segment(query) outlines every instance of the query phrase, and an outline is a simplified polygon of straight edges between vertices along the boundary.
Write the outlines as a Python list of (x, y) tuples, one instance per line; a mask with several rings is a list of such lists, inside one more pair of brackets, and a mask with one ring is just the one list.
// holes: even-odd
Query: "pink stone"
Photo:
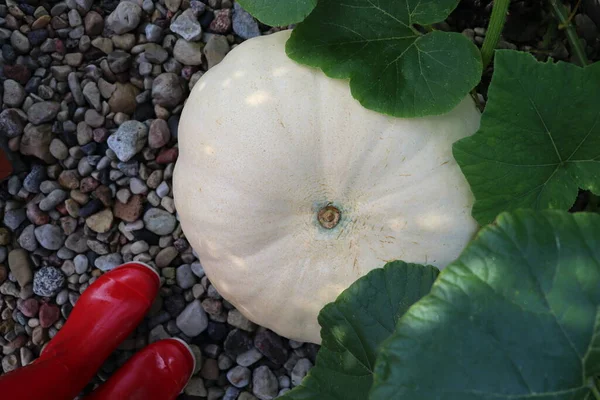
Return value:
[(45, 303), (40, 307), (39, 314), (40, 326), (43, 328), (48, 328), (54, 324), (58, 320), (60, 316), (60, 312), (59, 308), (55, 305)]
[(39, 304), (36, 299), (30, 298), (21, 302), (18, 308), (26, 317), (31, 318), (36, 316), (38, 312), (39, 308)]
[(159, 164), (168, 164), (176, 161), (178, 156), (178, 149), (176, 148), (169, 148), (171, 149), (166, 149), (160, 152), (157, 157), (155, 161)]
[(228, 33), (231, 29), (232, 25), (231, 13), (231, 9), (225, 9), (219, 10), (215, 13), (215, 18), (211, 23), (209, 28), (213, 32), (217, 33), (224, 34)]

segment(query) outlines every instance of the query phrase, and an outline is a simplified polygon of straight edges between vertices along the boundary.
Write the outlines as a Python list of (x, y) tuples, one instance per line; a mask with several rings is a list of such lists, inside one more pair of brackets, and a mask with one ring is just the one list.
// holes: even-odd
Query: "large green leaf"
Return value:
[(365, 400), (372, 384), (372, 373), (376, 355), (376, 350), (380, 343), (394, 331), (397, 321), (411, 305), (428, 293), (439, 271), (434, 267), (412, 264), (397, 261), (386, 264), (382, 269), (374, 270), (358, 280), (340, 295), (336, 301), (325, 306), (319, 314), (319, 322), (321, 326), (322, 344), (316, 363), (300, 386), (283, 396), (280, 400)]
[(317, 5), (317, 0), (237, 0), (243, 8), (260, 21), (271, 26), (285, 26), (302, 21), (313, 9)]
[(396, 331), (381, 347), (377, 360), (371, 400), (564, 400), (593, 399), (590, 387), (593, 376), (600, 373), (600, 215), (589, 213), (570, 214), (555, 210), (536, 211), (521, 210), (511, 214), (502, 213), (496, 223), (483, 229), (455, 262), (442, 271), (431, 292), (417, 303), (400, 319)]
[(491, 221), (501, 212), (522, 208), (541, 209), (553, 208), (567, 210), (573, 205), (579, 187), (600, 194), (600, 67), (600, 62), (584, 68), (567, 63), (539, 63), (531, 55), (514, 51), (496, 51), (495, 70), (489, 91), (489, 98), (481, 123), (481, 129), (474, 135), (454, 143), (454, 156), (470, 184), (476, 200), (473, 209), (473, 215), (483, 226)]
[(460, 0), (321, 0), (307, 19), (295, 28), (286, 46), (287, 54), (293, 59), (301, 63), (320, 68), (330, 77), (350, 80), (351, 93), (364, 107), (383, 113), (399, 117), (413, 117), (442, 114), (454, 108), (480, 80), (482, 67), (480, 54), (475, 45), (462, 34), (436, 31), (423, 35), (415, 26), (432, 24), (444, 20), (456, 6)]

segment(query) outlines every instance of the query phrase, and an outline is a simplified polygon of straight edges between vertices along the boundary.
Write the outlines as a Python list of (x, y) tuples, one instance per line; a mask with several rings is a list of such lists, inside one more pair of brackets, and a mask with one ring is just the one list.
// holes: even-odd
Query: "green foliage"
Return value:
[(324, 0), (319, 2), (311, 14), (295, 28), (286, 48), (289, 57), (300, 63), (320, 68), (330, 77), (350, 80), (351, 93), (366, 108), (398, 117), (415, 117), (442, 114), (454, 108), (480, 80), (482, 68), (480, 53), (471, 41), (459, 33), (436, 31), (423, 34), (418, 26), (425, 26), (444, 20), (458, 4), (457, 0)]
[(299, 22), (305, 19), (317, 4), (317, 0), (237, 0), (244, 9), (253, 15), (257, 19), (265, 24), (272, 26), (285, 26)]
[(393, 333), (398, 319), (413, 304), (429, 291), (439, 271), (433, 266), (424, 266), (396, 261), (387, 264), (381, 269), (375, 270), (358, 280), (340, 295), (336, 301), (325, 306), (319, 316), (319, 322), (322, 327), (321, 333), (323, 341), (316, 363), (300, 386), (283, 396), (282, 400), (318, 399), (323, 400), (366, 400), (373, 381), (372, 375), (377, 348), (381, 342)]
[(600, 216), (592, 213), (571, 214), (554, 210), (538, 212), (522, 210), (511, 214), (503, 213), (493, 225), (485, 228), (452, 265), (443, 270), (431, 291), (401, 318), (394, 334), (382, 345), (377, 361), (371, 400), (455, 400), (562, 399), (566, 400), (591, 399), (596, 388), (593, 379), (600, 371)]
[(600, 372), (600, 215), (589, 213), (572, 214), (555, 210), (521, 210), (501, 214), (494, 224), (482, 229), (457, 260), (445, 269), (431, 286), (437, 275), (436, 268), (398, 262), (390, 263), (360, 279), (322, 310), (319, 319), (322, 329), (323, 344), (314, 367), (301, 385), (286, 394), (282, 400), (511, 400), (577, 400), (600, 399), (594, 379)]
[(553, 208), (567, 210), (574, 204), (579, 187), (600, 195), (600, 123), (598, 106), (591, 106), (600, 104), (600, 63), (583, 68), (567, 63), (538, 63), (531, 55), (514, 51), (497, 51), (495, 62), (495, 71), (489, 91), (489, 99), (482, 117), (480, 130), (474, 135), (455, 143), (453, 150), (454, 156), (467, 179), (476, 199), (473, 209), (473, 215), (481, 225), (491, 222), (500, 212), (522, 208), (541, 209)]

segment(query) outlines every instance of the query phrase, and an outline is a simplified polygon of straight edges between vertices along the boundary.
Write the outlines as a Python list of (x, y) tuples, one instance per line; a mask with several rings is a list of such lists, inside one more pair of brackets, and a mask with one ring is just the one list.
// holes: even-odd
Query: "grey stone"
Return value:
[(68, 85), (70, 90), (77, 105), (81, 106), (85, 105), (85, 100), (79, 80), (75, 72), (69, 72), (67, 76)]
[(75, 257), (73, 261), (75, 268), (75, 272), (78, 274), (82, 274), (86, 272), (88, 268), (89, 264), (88, 258), (84, 255), (80, 254)]
[(173, 260), (177, 257), (178, 253), (177, 249), (172, 246), (168, 246), (160, 251), (156, 256), (155, 260), (157, 268), (164, 268), (169, 266)]
[(139, 25), (142, 15), (142, 8), (133, 2), (125, 1), (120, 1), (116, 8), (106, 19), (105, 24), (107, 28), (119, 35), (132, 31)]
[(28, 192), (33, 193), (40, 193), (40, 188), (41, 182), (46, 179), (47, 176), (45, 167), (38, 164), (33, 165), (30, 173), (26, 177), (23, 182), (23, 186)]
[(0, 135), (3, 135), (9, 138), (15, 137), (23, 133), (24, 126), (23, 121), (19, 112), (15, 109), (4, 109), (0, 114)]
[(108, 145), (116, 154), (120, 161), (126, 162), (135, 156), (138, 152), (142, 150), (145, 144), (148, 133), (148, 129), (147, 126), (140, 122), (133, 120), (124, 122), (117, 131), (108, 138)]
[(208, 317), (199, 300), (194, 300), (180, 313), (176, 320), (177, 327), (186, 335), (191, 338), (198, 336), (208, 327)]
[(20, 293), (19, 289), (17, 287), (13, 282), (9, 281), (5, 281), (0, 287), (0, 294), (2, 295), (16, 297), (18, 298)]
[(228, 371), (227, 376), (228, 381), (233, 385), (238, 388), (243, 388), (247, 386), (250, 382), (251, 376), (251, 372), (247, 367), (237, 366)]
[(50, 297), (56, 294), (64, 286), (65, 280), (64, 276), (61, 271), (53, 267), (43, 267), (35, 273), (33, 283), (33, 292), (39, 296), (46, 297)]
[(227, 319), (228, 324), (237, 328), (245, 330), (250, 332), (256, 330), (256, 325), (250, 321), (245, 317), (238, 311), (238, 310), (234, 309), (229, 311)]
[(577, 32), (586, 39), (587, 43), (593, 43), (596, 39), (598, 34), (598, 30), (596, 25), (592, 19), (588, 15), (584, 14), (577, 14), (574, 19), (577, 28)]
[(255, 369), (253, 373), (253, 377), (252, 381), (253, 385), (252, 389), (252, 393), (261, 400), (272, 400), (277, 396), (278, 392), (278, 381), (276, 377), (273, 373), (268, 367), (263, 365)]
[(55, 118), (58, 113), (60, 109), (60, 104), (56, 102), (48, 101), (43, 102), (39, 102), (32, 105), (27, 111), (28, 118), (31, 123), (38, 125), (43, 123), (50, 122)]
[(149, 43), (144, 46), (145, 51), (144, 54), (147, 61), (154, 64), (161, 64), (168, 59), (168, 52), (161, 46), (155, 43)]
[(13, 371), (17, 369), (21, 366), (20, 361), (17, 355), (15, 354), (10, 354), (3, 357), (0, 364), (4, 373), (8, 373)]
[(156, 192), (158, 196), (162, 198), (168, 195), (170, 190), (169, 186), (168, 186), (167, 182), (163, 181), (156, 189)]
[(76, 8), (80, 13), (85, 14), (90, 10), (93, 4), (94, 0), (75, 0), (75, 4)]
[(67, 303), (69, 291), (66, 289), (62, 289), (57, 295), (55, 300), (57, 305), (61, 306)]
[(189, 396), (198, 397), (207, 397), (207, 391), (204, 384), (202, 377), (192, 377), (189, 381), (184, 390), (184, 393)]
[(45, 211), (49, 211), (55, 208), (59, 204), (67, 199), (68, 193), (61, 189), (55, 189), (46, 196), (39, 204), (40, 210)]
[(184, 39), (180, 38), (176, 43), (173, 50), (173, 55), (176, 60), (185, 65), (194, 66), (202, 64), (202, 54), (204, 44), (200, 42), (191, 42)]
[(5, 210), (3, 221), (5, 226), (14, 231), (17, 229), (26, 218), (26, 214), (25, 210), (21, 208)]
[(175, 216), (161, 209), (155, 208), (151, 208), (144, 214), (143, 219), (146, 229), (158, 235), (167, 235), (173, 232), (176, 226), (176, 220)]
[(199, 278), (200, 278), (204, 277), (205, 273), (202, 265), (198, 262), (195, 262), (191, 264), (191, 269), (194, 274)]
[(66, 65), (59, 65), (57, 66), (52, 66), (50, 69), (52, 74), (58, 81), (63, 82), (67, 81), (68, 79), (69, 74), (72, 73), (72, 69), (70, 66)]
[(230, 47), (229, 43), (226, 37), (222, 35), (212, 35), (209, 39), (203, 51), (206, 58), (209, 69), (221, 62), (229, 51)]
[(145, 26), (145, 30), (146, 38), (149, 42), (156, 43), (160, 41), (162, 37), (163, 33), (163, 29), (157, 25), (153, 24), (148, 24)]
[(173, 22), (171, 23), (170, 27), (171, 31), (178, 34), (183, 38), (188, 41), (196, 41), (202, 38), (202, 28), (195, 15), (193, 9), (187, 9)]
[(53, 163), (55, 160), (49, 151), (49, 147), (54, 135), (52, 132), (52, 124), (37, 125), (29, 124), (25, 127), (20, 144), (20, 152), (25, 155), (32, 155), (48, 163)]
[(234, 6), (234, 10), (232, 19), (233, 27), (234, 32), (239, 36), (244, 39), (249, 39), (260, 35), (259, 27), (257, 21), (236, 2)]
[(41, 246), (47, 249), (52, 250), (56, 250), (60, 249), (65, 241), (65, 236), (61, 228), (55, 225), (46, 224), (41, 226), (40, 226), (35, 229), (35, 236)]
[(107, 254), (109, 255), (100, 256), (95, 260), (94, 265), (99, 269), (106, 272), (111, 270), (123, 263), (122, 256), (118, 253)]
[(17, 82), (11, 79), (4, 80), (4, 89), (3, 100), (4, 104), (8, 107), (20, 107), (25, 99), (26, 93), (23, 87)]
[(183, 289), (187, 289), (192, 288), (196, 281), (195, 277), (191, 269), (190, 265), (184, 264), (177, 268), (176, 273), (176, 277), (177, 285)]
[(53, 156), (59, 160), (63, 160), (66, 159), (69, 155), (67, 146), (59, 139), (55, 138), (55, 140), (54, 138), (50, 144), (49, 149), (49, 150), (52, 155)]
[(35, 236), (34, 231), (36, 226), (32, 224), (27, 226), (22, 232), (18, 240), (19, 244), (22, 248), (31, 252), (35, 251), (38, 247), (38, 243)]
[(312, 362), (308, 358), (303, 358), (298, 360), (291, 373), (291, 381), (293, 386), (299, 386), (302, 381), (309, 371), (313, 366)]
[(87, 239), (81, 230), (73, 233), (68, 236), (65, 242), (65, 247), (79, 254), (86, 252), (89, 248), (87, 244)]
[(21, 287), (24, 287), (28, 284), (32, 282), (33, 276), (31, 268), (31, 262), (28, 254), (25, 250), (21, 249), (13, 249), (8, 255), (8, 262), (9, 268), (11, 272)]
[(179, 77), (173, 73), (163, 73), (154, 79), (152, 86), (152, 97), (155, 103), (166, 108), (173, 108), (179, 105), (183, 99), (185, 92), (184, 86)]
[(28, 53), (31, 49), (31, 45), (27, 37), (22, 33), (18, 30), (13, 30), (12, 34), (10, 39), (12, 47), (19, 52), (23, 54)]
[(95, 82), (87, 82), (83, 88), (82, 94), (90, 106), (92, 106), (95, 110), (99, 112), (102, 108), (100, 92)]
[(117, 74), (125, 72), (131, 67), (132, 58), (130, 54), (124, 51), (120, 50), (115, 50), (117, 51), (110, 52), (107, 59), (111, 70), (113, 73)]
[(261, 353), (255, 348), (251, 348), (251, 349), (237, 356), (236, 361), (237, 364), (244, 367), (248, 367), (253, 364), (260, 360), (263, 357)]
[(165, 329), (163, 325), (158, 325), (152, 329), (149, 333), (149, 335), (148, 340), (149, 344), (156, 342), (160, 340), (167, 339), (171, 337), (167, 331)]

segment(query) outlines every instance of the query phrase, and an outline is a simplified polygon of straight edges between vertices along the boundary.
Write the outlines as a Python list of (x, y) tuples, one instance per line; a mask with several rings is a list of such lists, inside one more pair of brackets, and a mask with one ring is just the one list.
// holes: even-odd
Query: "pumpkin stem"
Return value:
[(341, 213), (339, 209), (331, 205), (328, 205), (320, 210), (318, 214), (318, 220), (321, 226), (326, 229), (332, 229), (337, 226), (339, 222), (341, 217)]

